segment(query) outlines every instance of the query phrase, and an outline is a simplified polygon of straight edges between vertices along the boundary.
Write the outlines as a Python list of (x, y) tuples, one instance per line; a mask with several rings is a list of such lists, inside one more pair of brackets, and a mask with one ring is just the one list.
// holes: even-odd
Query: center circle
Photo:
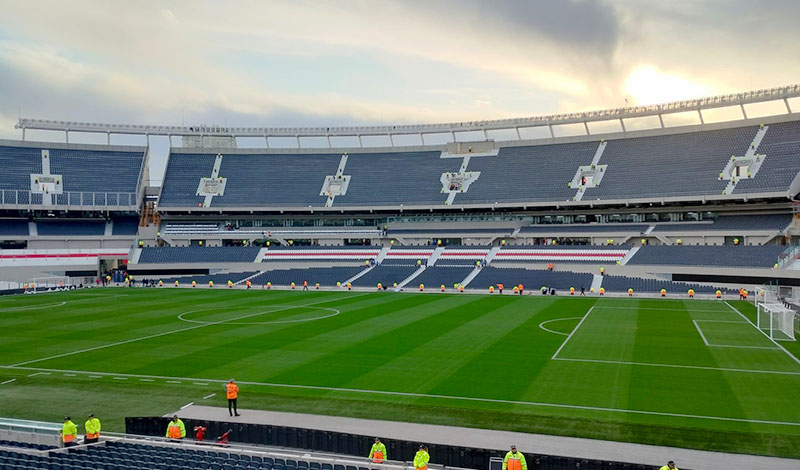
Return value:
[[(315, 321), (336, 316), (342, 313), (338, 310), (333, 308), (297, 305), (299, 306), (279, 306), (269, 309), (246, 314), (237, 315), (233, 318), (214, 321), (195, 320), (184, 317), (194, 313), (207, 312), (217, 310), (216, 308), (197, 309), (182, 313), (177, 316), (179, 320), (186, 322), (207, 325), (219, 324), (224, 325), (263, 325), (276, 324), (297, 323)], [(237, 321), (253, 317), (272, 313), (289, 311), (295, 309), (310, 309), (315, 315), (309, 318), (299, 318), (283, 320), (277, 320), (257, 322), (251, 321)], [(249, 307), (233, 307), (226, 310), (244, 309)]]

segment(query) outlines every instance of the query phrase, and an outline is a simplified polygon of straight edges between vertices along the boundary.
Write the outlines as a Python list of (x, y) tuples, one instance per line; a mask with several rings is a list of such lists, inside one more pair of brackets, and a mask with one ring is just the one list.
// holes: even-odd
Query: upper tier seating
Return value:
[[(410, 205), (442, 205), (448, 197), (441, 193), (442, 186), (440, 180), (441, 174), (447, 172), (457, 172), (461, 163), (461, 159), (442, 159), (439, 152), (401, 152), (380, 154), (350, 154), (343, 174), (352, 176), (346, 194), (336, 198), (334, 206)], [(321, 185), (322, 179), (317, 180), (317, 186)]]
[(624, 258), (631, 247), (623, 245), (609, 246), (585, 245), (558, 245), (554, 246), (540, 245), (522, 246), (505, 246), (496, 254), (493, 262), (512, 261), (549, 262), (592, 263), (609, 262), (613, 263)]
[(792, 214), (777, 214), (775, 215), (752, 215), (722, 216), (711, 222), (698, 222), (661, 224), (655, 225), (653, 232), (678, 232), (701, 231), (714, 231), (739, 232), (760, 230), (775, 231), (782, 231), (792, 222)]
[[(42, 150), (46, 148), (49, 152), (50, 174), (62, 176), (63, 193), (54, 195), (54, 204), (87, 205), (136, 206), (137, 202), (136, 195), (142, 173), (145, 153), (143, 149), (139, 151), (129, 150), (110, 150), (58, 149), (48, 148), (45, 143), (38, 147), (18, 146), (0, 146), (0, 167), (4, 168), (4, 173), (0, 180), (4, 203), (42, 204), (42, 194), (28, 194), (31, 188), (30, 174), (42, 174)], [(16, 194), (11, 190), (24, 191)]]
[(737, 266), (752, 267), (772, 267), (786, 247), (778, 245), (750, 246), (689, 246), (667, 245), (648, 245), (643, 247), (628, 261), (628, 265), (662, 265), (703, 266), (733, 267)]
[(524, 147), (503, 147), (497, 157), (485, 157), (471, 158), (466, 171), (481, 171), (478, 180), (470, 186), (467, 192), (458, 194), (455, 199), (455, 204), (510, 202), (541, 201), (570, 201), (576, 193), (576, 188), (569, 188), (568, 184), (573, 178), (579, 166), (590, 164), (598, 147), (599, 142), (587, 142)]
[(470, 282), (469, 287), (475, 289), (485, 288), (491, 285), (504, 284), (507, 290), (511, 291), (514, 285), (522, 284), (525, 290), (534, 291), (538, 290), (543, 286), (563, 290), (573, 287), (579, 290), (582, 285), (587, 291), (592, 284), (593, 274), (563, 271), (533, 270), (521, 268), (497, 268), (489, 266), (480, 270), (479, 274)]
[(101, 236), (105, 234), (106, 221), (63, 221), (41, 221), (37, 222), (37, 228), (39, 236)]
[[(581, 200), (588, 203), (598, 200), (622, 200), (671, 197), (699, 198), (703, 196), (720, 195), (729, 182), (718, 177), (733, 155), (743, 156), (759, 130), (757, 125), (716, 130), (608, 140), (598, 164), (607, 166), (597, 187), (587, 188)], [(471, 156), (466, 170), (481, 173), (464, 193), (457, 193), (453, 204), (491, 205), (496, 203), (554, 202), (572, 201), (579, 188), (569, 186), (580, 166), (590, 165), (600, 144), (600, 139), (595, 141), (516, 147), (501, 147), (497, 156)], [(336, 173), (342, 155), (322, 154), (224, 154), (219, 176), (227, 178), (225, 195), (212, 197), (211, 207), (322, 207), (328, 199), (320, 194), (325, 177)], [(458, 171), (463, 160), (459, 158), (442, 158), (439, 151), (421, 152), (361, 153), (349, 155), (343, 174), (351, 177), (346, 194), (334, 198), (333, 207), (363, 206), (443, 205), (448, 196), (442, 193), (441, 174)], [(760, 192), (785, 192), (800, 170), (800, 121), (770, 125), (757, 151), (768, 156), (753, 179), (739, 181), (733, 194)], [(170, 155), (159, 207), (196, 207), (205, 198), (196, 195), (200, 178), (211, 176), (216, 154), (183, 153), (176, 150)], [(28, 165), (36, 165), (35, 158)]]
[(311, 246), (302, 246), (292, 247), (276, 246), (267, 249), (261, 262), (266, 262), (306, 260), (341, 260), (360, 261), (377, 258), (381, 250), (381, 246), (333, 246), (329, 247)]
[(720, 130), (628, 139), (610, 140), (599, 163), (609, 165), (599, 186), (587, 189), (582, 200), (649, 198), (692, 195), (719, 195), (727, 185), (727, 181), (717, 179), (732, 155), (743, 155), (759, 129), (754, 126)]
[[(800, 171), (800, 121), (770, 125), (757, 151), (760, 155), (766, 155), (764, 162), (756, 175), (751, 179), (740, 180), (737, 184), (733, 194), (761, 192), (769, 192), (779, 190), (785, 190), (797, 176)], [(741, 150), (735, 155), (742, 155)]]
[(29, 225), (27, 220), (0, 220), (0, 235), (6, 235), (29, 236)]
[(238, 247), (234, 246), (212, 247), (191, 246), (187, 247), (151, 247), (143, 248), (139, 259), (139, 263), (205, 263), (238, 262), (254, 262), (257, 255), (260, 249), (259, 247)]

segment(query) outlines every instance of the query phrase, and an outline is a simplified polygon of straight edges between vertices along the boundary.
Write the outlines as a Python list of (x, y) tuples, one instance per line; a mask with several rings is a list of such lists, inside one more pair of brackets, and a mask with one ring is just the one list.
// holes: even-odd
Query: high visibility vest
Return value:
[(420, 470), (427, 470), (427, 464), (430, 458), (429, 454), (424, 450), (419, 450), (416, 454), (414, 460), (414, 465), (415, 469)]
[(77, 434), (77, 426), (71, 421), (66, 421), (62, 427), (62, 442), (69, 443), (75, 441)]
[(87, 420), (85, 424), (86, 436), (87, 439), (95, 439), (99, 437), (99, 433), (101, 429), (101, 424), (99, 418), (92, 418)]
[(173, 439), (180, 439), (185, 437), (185, 426), (182, 420), (178, 419), (177, 422), (173, 421), (170, 421), (166, 433), (166, 437)]
[(228, 399), (236, 399), (238, 396), (238, 386), (234, 383), (228, 383), (226, 386), (226, 394)]
[(716, 296), (717, 298), (721, 298), (722, 293), (720, 292), (722, 291), (718, 290), (716, 292)]
[(506, 454), (504, 459), (502, 469), (505, 470), (527, 470), (527, 466), (526, 461), (524, 455), (520, 452), (514, 453), (510, 451)]
[(370, 458), (372, 458), (374, 463), (382, 463), (387, 457), (386, 446), (382, 443), (375, 443), (372, 447), (370, 453)]

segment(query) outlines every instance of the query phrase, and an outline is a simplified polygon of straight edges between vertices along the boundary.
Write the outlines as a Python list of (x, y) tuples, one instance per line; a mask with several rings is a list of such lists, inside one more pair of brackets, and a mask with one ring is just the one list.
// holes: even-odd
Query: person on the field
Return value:
[(384, 460), (388, 458), (387, 455), (386, 446), (376, 437), (374, 443), (371, 448), (369, 456), (373, 461), (375, 463), (383, 463)]
[(673, 461), (669, 461), (667, 464), (667, 465), (661, 467), (660, 470), (678, 470)]
[(235, 381), (232, 377), (228, 384), (223, 385), (225, 386), (228, 403), (229, 412), (230, 416), (241, 416), (238, 412), (237, 405), (238, 393), (239, 389), (235, 382)]
[(427, 451), (428, 450), (425, 445), (421, 444), (418, 451), (415, 456), (413, 461), (415, 470), (427, 470), (427, 464), (430, 459), (430, 457)]
[(505, 456), (503, 461), (502, 470), (527, 470), (527, 464), (524, 455), (520, 452), (518, 452), (516, 446), (512, 445), (510, 450)]
[(62, 426), (61, 437), (62, 442), (64, 447), (69, 447), (77, 445), (76, 438), (77, 440), (77, 427), (71, 420), (69, 416), (64, 418), (64, 422)]
[(185, 438), (186, 434), (186, 430), (183, 421), (179, 419), (177, 415), (174, 415), (172, 419), (169, 423), (167, 428), (165, 437), (175, 440), (179, 440)]
[(305, 280), (303, 282), (303, 290), (305, 291), (309, 290), (308, 287), (308, 282), (309, 281)]
[(96, 443), (99, 441), (99, 434), (101, 430), (101, 424), (99, 419), (92, 414), (90, 414), (87, 421), (85, 423), (85, 444)]

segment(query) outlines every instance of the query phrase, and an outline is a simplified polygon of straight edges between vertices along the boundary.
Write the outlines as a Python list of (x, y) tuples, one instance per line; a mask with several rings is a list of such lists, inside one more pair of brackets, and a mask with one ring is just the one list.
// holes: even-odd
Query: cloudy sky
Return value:
[(652, 103), (783, 85), (800, 81), (800, 36), (795, 18), (800, 17), (800, 1), (792, 0), (607, 0), (475, 0), (199, 1), (92, 1), (0, 0), (0, 138), (20, 138), (13, 126), (18, 117), (121, 123), (284, 126), (438, 122), (526, 116), (602, 108)]

